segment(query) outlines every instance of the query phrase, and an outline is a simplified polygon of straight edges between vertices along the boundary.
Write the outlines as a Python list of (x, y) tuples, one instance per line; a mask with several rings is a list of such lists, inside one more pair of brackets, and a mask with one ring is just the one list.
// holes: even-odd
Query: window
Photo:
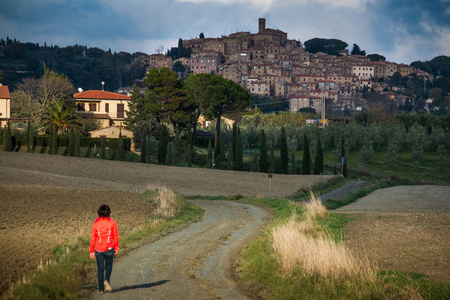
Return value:
[(124, 118), (124, 104), (117, 104), (117, 118)]
[(105, 112), (109, 113), (109, 103), (105, 103)]
[(96, 111), (96, 104), (94, 103), (92, 104), (91, 102), (89, 105), (89, 111)]
[(77, 110), (80, 111), (85, 111), (85, 104), (83, 103), (78, 103), (77, 106)]

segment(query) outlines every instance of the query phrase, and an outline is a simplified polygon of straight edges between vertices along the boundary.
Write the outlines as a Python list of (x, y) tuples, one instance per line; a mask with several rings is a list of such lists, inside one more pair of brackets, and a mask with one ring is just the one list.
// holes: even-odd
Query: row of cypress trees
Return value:
[[(70, 156), (77, 157), (81, 157), (81, 133), (74, 128), (69, 129), (68, 154)], [(54, 125), (49, 128), (48, 154), (54, 154), (54, 155), (58, 153), (58, 134), (56, 125)], [(35, 149), (35, 135), (30, 120), (28, 120), (27, 131), (27, 152), (33, 153)], [(3, 134), (4, 150), (7, 151), (13, 151), (12, 138), (11, 130), (9, 120)], [(124, 141), (120, 131), (118, 142), (118, 154), (117, 159), (123, 161), (125, 154), (124, 149)], [(106, 159), (106, 138), (102, 136), (101, 140), (100, 159)]]
[[(283, 173), (297, 174), (295, 152), (291, 152), (291, 162), (289, 168), (289, 158), (286, 135), (284, 127), (281, 130), (280, 150), (281, 168)], [(271, 155), (268, 161), (266, 139), (264, 129), (261, 132), (260, 161), (260, 168), (261, 172), (274, 172), (274, 160), (273, 147), (271, 147)], [(311, 158), (309, 148), (309, 141), (306, 133), (304, 136), (304, 148), (302, 164), (302, 170), (305, 175), (311, 174)], [(314, 163), (313, 174), (323, 174), (324, 171), (323, 166), (324, 162), (323, 157), (323, 151), (320, 137), (318, 138), (316, 156)], [(270, 164), (267, 164), (269, 160)]]

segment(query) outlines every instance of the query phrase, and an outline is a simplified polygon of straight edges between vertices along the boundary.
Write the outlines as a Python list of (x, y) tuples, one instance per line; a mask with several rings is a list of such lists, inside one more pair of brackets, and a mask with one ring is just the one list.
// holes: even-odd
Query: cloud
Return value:
[(3, 1), (0, 13), (0, 28), (4, 38), (8, 36), (24, 41), (54, 44), (61, 46), (79, 44), (120, 51), (153, 53), (157, 46), (161, 44), (166, 48), (176, 47), (178, 38), (186, 39), (198, 37), (201, 32), (207, 37), (218, 37), (239, 31), (258, 32), (258, 18), (265, 17), (267, 27), (283, 30), (288, 33), (289, 38), (305, 41), (314, 37), (333, 38), (340, 39), (348, 43), (350, 50), (354, 42), (368, 53), (377, 53), (385, 56), (392, 61), (402, 61), (408, 63), (414, 60), (428, 60), (437, 55), (450, 55), (449, 22), (449, 0), (339, 0), (149, 0), (130, 0), (125, 3), (121, 0), (33, 0)]

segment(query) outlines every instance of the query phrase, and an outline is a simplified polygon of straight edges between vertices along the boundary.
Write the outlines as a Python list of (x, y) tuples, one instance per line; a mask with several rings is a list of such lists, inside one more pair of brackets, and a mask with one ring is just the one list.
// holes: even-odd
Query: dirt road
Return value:
[(359, 190), (360, 190), (370, 184), (370, 182), (366, 181), (349, 181), (343, 185), (338, 188), (320, 196), (320, 197), (322, 201), (333, 200), (338, 200), (347, 196)]
[(240, 290), (233, 278), (233, 272), (232, 268), (234, 260), (244, 244), (251, 237), (268, 221), (268, 213), (264, 209), (254, 206), (235, 202), (217, 201), (200, 201), (192, 201), (205, 210), (204, 216), (200, 222), (196, 223), (181, 231), (177, 232), (135, 251), (115, 264), (111, 281), (113, 292), (101, 295), (93, 294), (91, 299), (247, 299), (244, 292)]

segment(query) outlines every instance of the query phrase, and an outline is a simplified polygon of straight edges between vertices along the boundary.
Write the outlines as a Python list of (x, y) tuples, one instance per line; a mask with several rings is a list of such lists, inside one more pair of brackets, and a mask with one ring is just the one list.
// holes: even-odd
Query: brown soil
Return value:
[[(41, 262), (45, 263), (52, 257), (51, 250), (55, 245), (67, 241), (76, 236), (89, 234), (91, 226), (97, 215), (96, 211), (102, 203), (106, 203), (112, 207), (112, 216), (117, 222), (130, 228), (144, 225), (145, 220), (152, 210), (151, 206), (140, 199), (139, 194), (127, 192), (117, 192), (86, 190), (58, 187), (31, 186), (17, 185), (0, 185), (0, 192), (1, 197), (0, 202), (1, 207), (0, 214), (0, 245), (2, 254), (0, 258), (0, 294), (13, 283), (23, 276), (26, 272), (36, 268)], [(122, 226), (121, 230), (127, 230)]]
[(450, 255), (449, 251), (450, 239), (450, 214), (428, 214), (420, 213), (402, 214), (396, 213), (374, 214), (365, 214), (361, 213), (351, 215), (355, 220), (345, 226), (345, 236), (350, 246), (355, 249), (363, 250), (376, 262), (381, 270), (390, 270), (407, 271), (425, 274), (435, 281), (450, 284)]
[(359, 200), (355, 203), (339, 209), (337, 211), (348, 213), (355, 220), (345, 225), (345, 237), (352, 248), (364, 251), (376, 262), (381, 270), (390, 270), (407, 271), (425, 274), (435, 281), (450, 284), (450, 227), (450, 187), (444, 186), (406, 186), (379, 190)]

